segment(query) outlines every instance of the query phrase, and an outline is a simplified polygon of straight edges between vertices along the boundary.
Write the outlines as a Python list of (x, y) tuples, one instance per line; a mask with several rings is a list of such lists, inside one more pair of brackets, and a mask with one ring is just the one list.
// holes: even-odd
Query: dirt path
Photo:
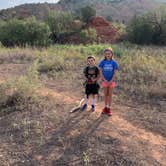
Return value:
[[(131, 108), (121, 105), (113, 105), (113, 117), (108, 117), (105, 115), (101, 115), (101, 111), (104, 103), (98, 102), (97, 105), (97, 109), (93, 114), (88, 110), (84, 112), (76, 112), (71, 115), (70, 110), (64, 110), (67, 111), (65, 124), (61, 125), (57, 132), (55, 128), (55, 132), (50, 140), (38, 150), (32, 150), (32, 154), (34, 159), (40, 163), (39, 165), (45, 165), (43, 160), (48, 160), (53, 154), (55, 162), (53, 165), (58, 165), (55, 161), (61, 161), (61, 159), (70, 160), (68, 156), (72, 156), (73, 151), (76, 150), (74, 146), (77, 146), (75, 140), (81, 140), (85, 135), (87, 140), (90, 136), (93, 140), (93, 137), (102, 138), (100, 141), (107, 145), (103, 151), (111, 146), (111, 142), (115, 140), (115, 144), (118, 146), (115, 146), (115, 150), (118, 149), (123, 150), (129, 156), (134, 156), (137, 160), (142, 159), (138, 165), (166, 165), (166, 138), (160, 135), (146, 130), (142, 128), (138, 125), (137, 126), (124, 119), (121, 115), (121, 110), (126, 111)], [(61, 100), (65, 105), (71, 104), (75, 105), (80, 99), (76, 96), (69, 92), (61, 92), (54, 88), (45, 87), (40, 89), (38, 93), (43, 96), (50, 96), (57, 99)], [(1, 77), (0, 73), (0, 83), (5, 81), (6, 77)], [(58, 138), (66, 140), (65, 141), (61, 140), (56, 142)], [(57, 143), (66, 145), (60, 147)], [(67, 145), (64, 142), (70, 141)], [(95, 146), (99, 146), (100, 149), (100, 144)], [(86, 144), (84, 141), (84, 147)], [(77, 158), (74, 160), (77, 161)]]
[[(119, 113), (121, 109), (125, 110), (129, 109), (127, 107), (114, 105), (113, 108), (113, 116), (108, 118), (102, 123), (98, 126), (96, 132), (100, 135), (104, 135), (102, 136), (106, 137), (110, 136), (116, 138), (122, 142), (121, 147), (123, 150), (128, 151), (137, 155), (144, 159), (148, 158), (152, 158), (162, 165), (166, 165), (166, 138), (160, 135), (155, 134), (138, 127), (140, 126), (135, 126), (131, 123), (124, 119)], [(54, 89), (45, 88), (40, 90), (40, 94), (45, 95), (50, 95), (53, 97), (60, 98), (65, 103), (71, 104), (72, 103), (77, 103), (75, 102), (80, 100), (76, 97), (67, 92), (63, 92), (61, 93), (57, 91)], [(101, 103), (101, 102), (97, 104), (97, 110), (89, 116), (88, 120), (90, 121), (91, 117), (91, 116), (96, 118), (96, 119), (100, 117), (103, 103)], [(72, 130), (74, 131), (72, 131), (68, 133), (72, 134), (76, 131)], [(103, 115), (101, 116), (105, 116), (107, 115)]]

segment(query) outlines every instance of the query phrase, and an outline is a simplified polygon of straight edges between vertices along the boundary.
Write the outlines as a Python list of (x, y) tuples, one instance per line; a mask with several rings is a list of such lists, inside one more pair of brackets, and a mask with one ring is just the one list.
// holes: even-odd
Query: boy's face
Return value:
[(111, 58), (113, 55), (111, 51), (105, 51), (104, 55), (105, 53), (105, 56), (106, 59), (111, 59)]
[(93, 58), (89, 58), (87, 61), (88, 65), (93, 66), (95, 65), (95, 59)]

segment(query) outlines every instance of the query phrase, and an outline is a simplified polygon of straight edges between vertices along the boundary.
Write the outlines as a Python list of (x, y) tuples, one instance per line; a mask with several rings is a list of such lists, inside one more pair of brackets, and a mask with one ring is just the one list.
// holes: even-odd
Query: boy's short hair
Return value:
[(90, 59), (94, 59), (95, 61), (95, 57), (91, 55), (92, 56), (89, 56), (88, 55), (87, 60)]

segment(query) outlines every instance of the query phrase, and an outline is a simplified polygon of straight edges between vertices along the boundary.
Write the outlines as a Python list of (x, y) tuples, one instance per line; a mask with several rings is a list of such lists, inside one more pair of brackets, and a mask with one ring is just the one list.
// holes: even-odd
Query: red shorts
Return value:
[(109, 85), (107, 82), (103, 81), (102, 84), (103, 89), (104, 88), (108, 87), (113, 88), (117, 85), (115, 84), (117, 83), (113, 82)]

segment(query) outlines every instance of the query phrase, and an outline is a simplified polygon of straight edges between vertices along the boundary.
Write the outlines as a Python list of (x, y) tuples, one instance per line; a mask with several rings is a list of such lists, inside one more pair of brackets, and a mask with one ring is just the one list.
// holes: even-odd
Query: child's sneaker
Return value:
[(95, 110), (95, 106), (93, 105), (91, 105), (91, 111), (94, 112)]
[(83, 111), (87, 109), (87, 104), (84, 104), (81, 109)]
[(107, 107), (105, 107), (104, 109), (103, 107), (102, 114), (106, 114), (107, 112)]
[(107, 108), (107, 112), (105, 113), (109, 116), (112, 116), (112, 112), (111, 108)]

